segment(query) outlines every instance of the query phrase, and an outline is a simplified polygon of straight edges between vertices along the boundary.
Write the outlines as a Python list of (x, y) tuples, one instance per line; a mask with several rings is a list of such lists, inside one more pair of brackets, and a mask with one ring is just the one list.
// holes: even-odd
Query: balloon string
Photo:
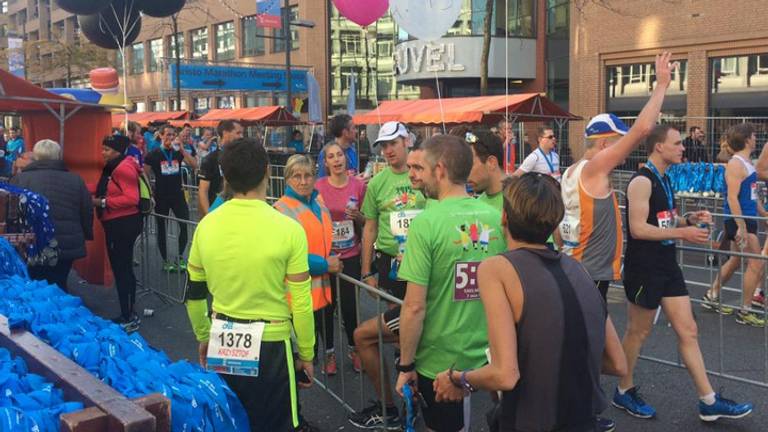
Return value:
[(439, 82), (437, 70), (435, 70), (435, 74), (436, 86), (437, 93), (441, 116), (441, 121), (443, 129), (443, 133), (447, 135), (447, 130), (445, 122), (444, 110), (442, 100)]

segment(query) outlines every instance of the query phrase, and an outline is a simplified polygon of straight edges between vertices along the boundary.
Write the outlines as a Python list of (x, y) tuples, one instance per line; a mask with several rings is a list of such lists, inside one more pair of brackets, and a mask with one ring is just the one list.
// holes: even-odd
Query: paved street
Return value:
[[(715, 425), (707, 425), (699, 421), (696, 409), (696, 396), (685, 369), (640, 360), (636, 379), (646, 400), (657, 408), (659, 414), (655, 420), (637, 420), (611, 407), (604, 414), (615, 419), (619, 431), (667, 431), (674, 430), (763, 431), (768, 423), (768, 389), (712, 376), (715, 389), (723, 388), (727, 397), (741, 401), (749, 400), (756, 404), (755, 412), (749, 417), (740, 421), (724, 421)], [(194, 339), (183, 305), (163, 303), (157, 295), (147, 294), (140, 297), (137, 307), (139, 311), (148, 308), (154, 309), (154, 316), (142, 318), (141, 334), (156, 348), (164, 350), (172, 359), (194, 359), (196, 354)], [(766, 381), (766, 352), (764, 348), (768, 332), (738, 325), (730, 318), (723, 318), (724, 355), (722, 364), (726, 373)], [(339, 403), (317, 386), (301, 394), (304, 415), (324, 431), (357, 430), (346, 421), (346, 413)], [(361, 395), (359, 376), (352, 372), (349, 360), (338, 364), (346, 372), (329, 379), (319, 374), (321, 380), (338, 393), (342, 394), (342, 380), (346, 401), (356, 410), (371, 397), (372, 391), (367, 381)], [(105, 317), (116, 316), (118, 309), (116, 296), (112, 290), (103, 287), (83, 284), (73, 275), (70, 283), (75, 294), (79, 295), (94, 312)], [(718, 343), (719, 337), (719, 317), (696, 306), (694, 308), (702, 336), (701, 341), (708, 367), (717, 371), (720, 366)], [(662, 315), (643, 354), (677, 362), (676, 346), (673, 332)], [(625, 324), (625, 306), (622, 291), (613, 288), (609, 294), (609, 309), (621, 334)], [(486, 431), (484, 414), (489, 405), (489, 398), (484, 394), (478, 394), (473, 400), (472, 431)], [(363, 294), (363, 317), (373, 316), (376, 310), (375, 302)], [(689, 279), (708, 280), (708, 271), (688, 271)], [(603, 385), (606, 392), (612, 391), (616, 379), (606, 378)], [(690, 291), (698, 298), (705, 288), (693, 286)], [(726, 300), (737, 301), (737, 294), (728, 294)], [(169, 280), (164, 276), (158, 276), (152, 280)], [(393, 355), (390, 349), (385, 354), (389, 360)], [(738, 280), (731, 282), (736, 286)]]

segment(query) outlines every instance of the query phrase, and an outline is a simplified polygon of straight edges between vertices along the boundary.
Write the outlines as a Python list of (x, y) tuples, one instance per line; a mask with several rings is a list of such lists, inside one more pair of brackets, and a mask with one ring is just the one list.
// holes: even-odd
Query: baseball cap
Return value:
[(585, 131), (585, 137), (590, 139), (601, 138), (618, 135), (627, 135), (629, 128), (623, 121), (613, 114), (607, 113), (603, 113), (592, 118), (588, 124)]
[(394, 140), (399, 137), (408, 138), (409, 134), (406, 128), (402, 123), (395, 121), (391, 121), (383, 124), (379, 131), (378, 137), (374, 143), (374, 146), (380, 144), (381, 142), (385, 142)]

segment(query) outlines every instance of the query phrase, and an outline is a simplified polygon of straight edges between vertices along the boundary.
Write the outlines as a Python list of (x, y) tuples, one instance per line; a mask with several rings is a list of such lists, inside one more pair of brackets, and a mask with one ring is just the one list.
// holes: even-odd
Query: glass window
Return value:
[(217, 104), (217, 108), (222, 109), (233, 109), (235, 106), (235, 97), (233, 96), (222, 96), (218, 98)]
[[(491, 21), (491, 35), (498, 37), (504, 37), (508, 33), (510, 37), (522, 37), (531, 38), (536, 36), (535, 16), (536, 18), (536, 0), (494, 0)], [(450, 36), (467, 36), (471, 35), (480, 36), (484, 34), (484, 22), (486, 14), (486, 0), (463, 0), (462, 12), (454, 25), (446, 34)], [(505, 5), (509, 6), (505, 12)]]
[(193, 101), (194, 106), (194, 110), (199, 113), (199, 112), (203, 112), (208, 110), (210, 107), (208, 98), (195, 98)]
[(254, 17), (246, 17), (242, 19), (242, 27), (243, 29), (242, 36), (243, 57), (257, 56), (265, 54), (264, 28), (258, 26)]
[(361, 39), (362, 36), (360, 31), (350, 30), (340, 32), (340, 51), (342, 56), (355, 56), (363, 54), (363, 47)]
[[(283, 39), (285, 36), (285, 29), (281, 28), (282, 29), (273, 29), (273, 36), (277, 39), (273, 39), (273, 52), (285, 52), (285, 40)], [(292, 28), (291, 30), (292, 50), (297, 50), (299, 47), (299, 36), (298, 31)], [(290, 6), (290, 21), (298, 20), (298, 6)], [(284, 8), (281, 10), (284, 11)]]
[(569, 29), (569, 10), (570, 6), (568, 0), (547, 0), (547, 34), (549, 35), (563, 33), (567, 36)]
[(192, 31), (191, 33), (192, 49), (192, 59), (208, 59), (208, 31), (207, 27), (203, 27)]
[(137, 43), (131, 46), (131, 51), (132, 53), (130, 66), (129, 73), (133, 75), (138, 74), (142, 74), (144, 71), (144, 47), (143, 43)]
[(761, 91), (768, 91), (768, 54), (759, 54), (755, 55), (716, 58), (711, 60), (711, 89), (712, 93), (731, 93)]
[(2, 0), (4, 1), (0, 1), (0, 13), (6, 14), (7, 12), (8, 14), (8, 1), (6, 0)]
[[(650, 95), (656, 84), (655, 67), (653, 63), (644, 63), (640, 64), (633, 64), (613, 66), (608, 68), (608, 92), (609, 98), (639, 97), (646, 97)], [(680, 66), (674, 73), (670, 87), (667, 94), (685, 94), (687, 90), (687, 60), (679, 60)]]
[(161, 69), (161, 63), (163, 56), (163, 46), (162, 39), (154, 39), (149, 42), (149, 72), (155, 72)]
[(180, 32), (176, 34), (171, 36), (170, 36), (168, 40), (169, 48), (168, 52), (170, 57), (175, 58), (176, 41), (178, 42), (179, 58), (186, 58), (185, 42), (184, 33)]
[(153, 101), (152, 104), (152, 111), (155, 112), (162, 112), (167, 110), (167, 105), (166, 101)]
[(216, 25), (215, 33), (216, 43), (216, 60), (230, 60), (234, 59), (235, 55), (234, 23), (232, 21)]

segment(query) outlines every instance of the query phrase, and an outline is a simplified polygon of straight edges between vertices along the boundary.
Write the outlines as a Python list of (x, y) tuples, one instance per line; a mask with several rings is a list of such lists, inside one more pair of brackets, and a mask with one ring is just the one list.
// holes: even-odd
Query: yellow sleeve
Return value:
[(311, 293), (311, 278), (303, 282), (295, 282), (287, 281), (288, 289), (291, 295), (291, 309), (293, 320), (294, 331), (296, 335), (299, 358), (304, 361), (311, 361), (314, 356), (315, 332), (315, 327)]
[(205, 271), (202, 263), (202, 259), (199, 248), (200, 238), (199, 238), (202, 226), (198, 226), (194, 233), (188, 260), (188, 269), (187, 269), (191, 281), (196, 282), (207, 282)]
[(203, 342), (209, 339), (211, 323), (208, 314), (208, 307), (207, 300), (187, 300), (186, 305), (187, 313), (195, 335), (198, 342)]

